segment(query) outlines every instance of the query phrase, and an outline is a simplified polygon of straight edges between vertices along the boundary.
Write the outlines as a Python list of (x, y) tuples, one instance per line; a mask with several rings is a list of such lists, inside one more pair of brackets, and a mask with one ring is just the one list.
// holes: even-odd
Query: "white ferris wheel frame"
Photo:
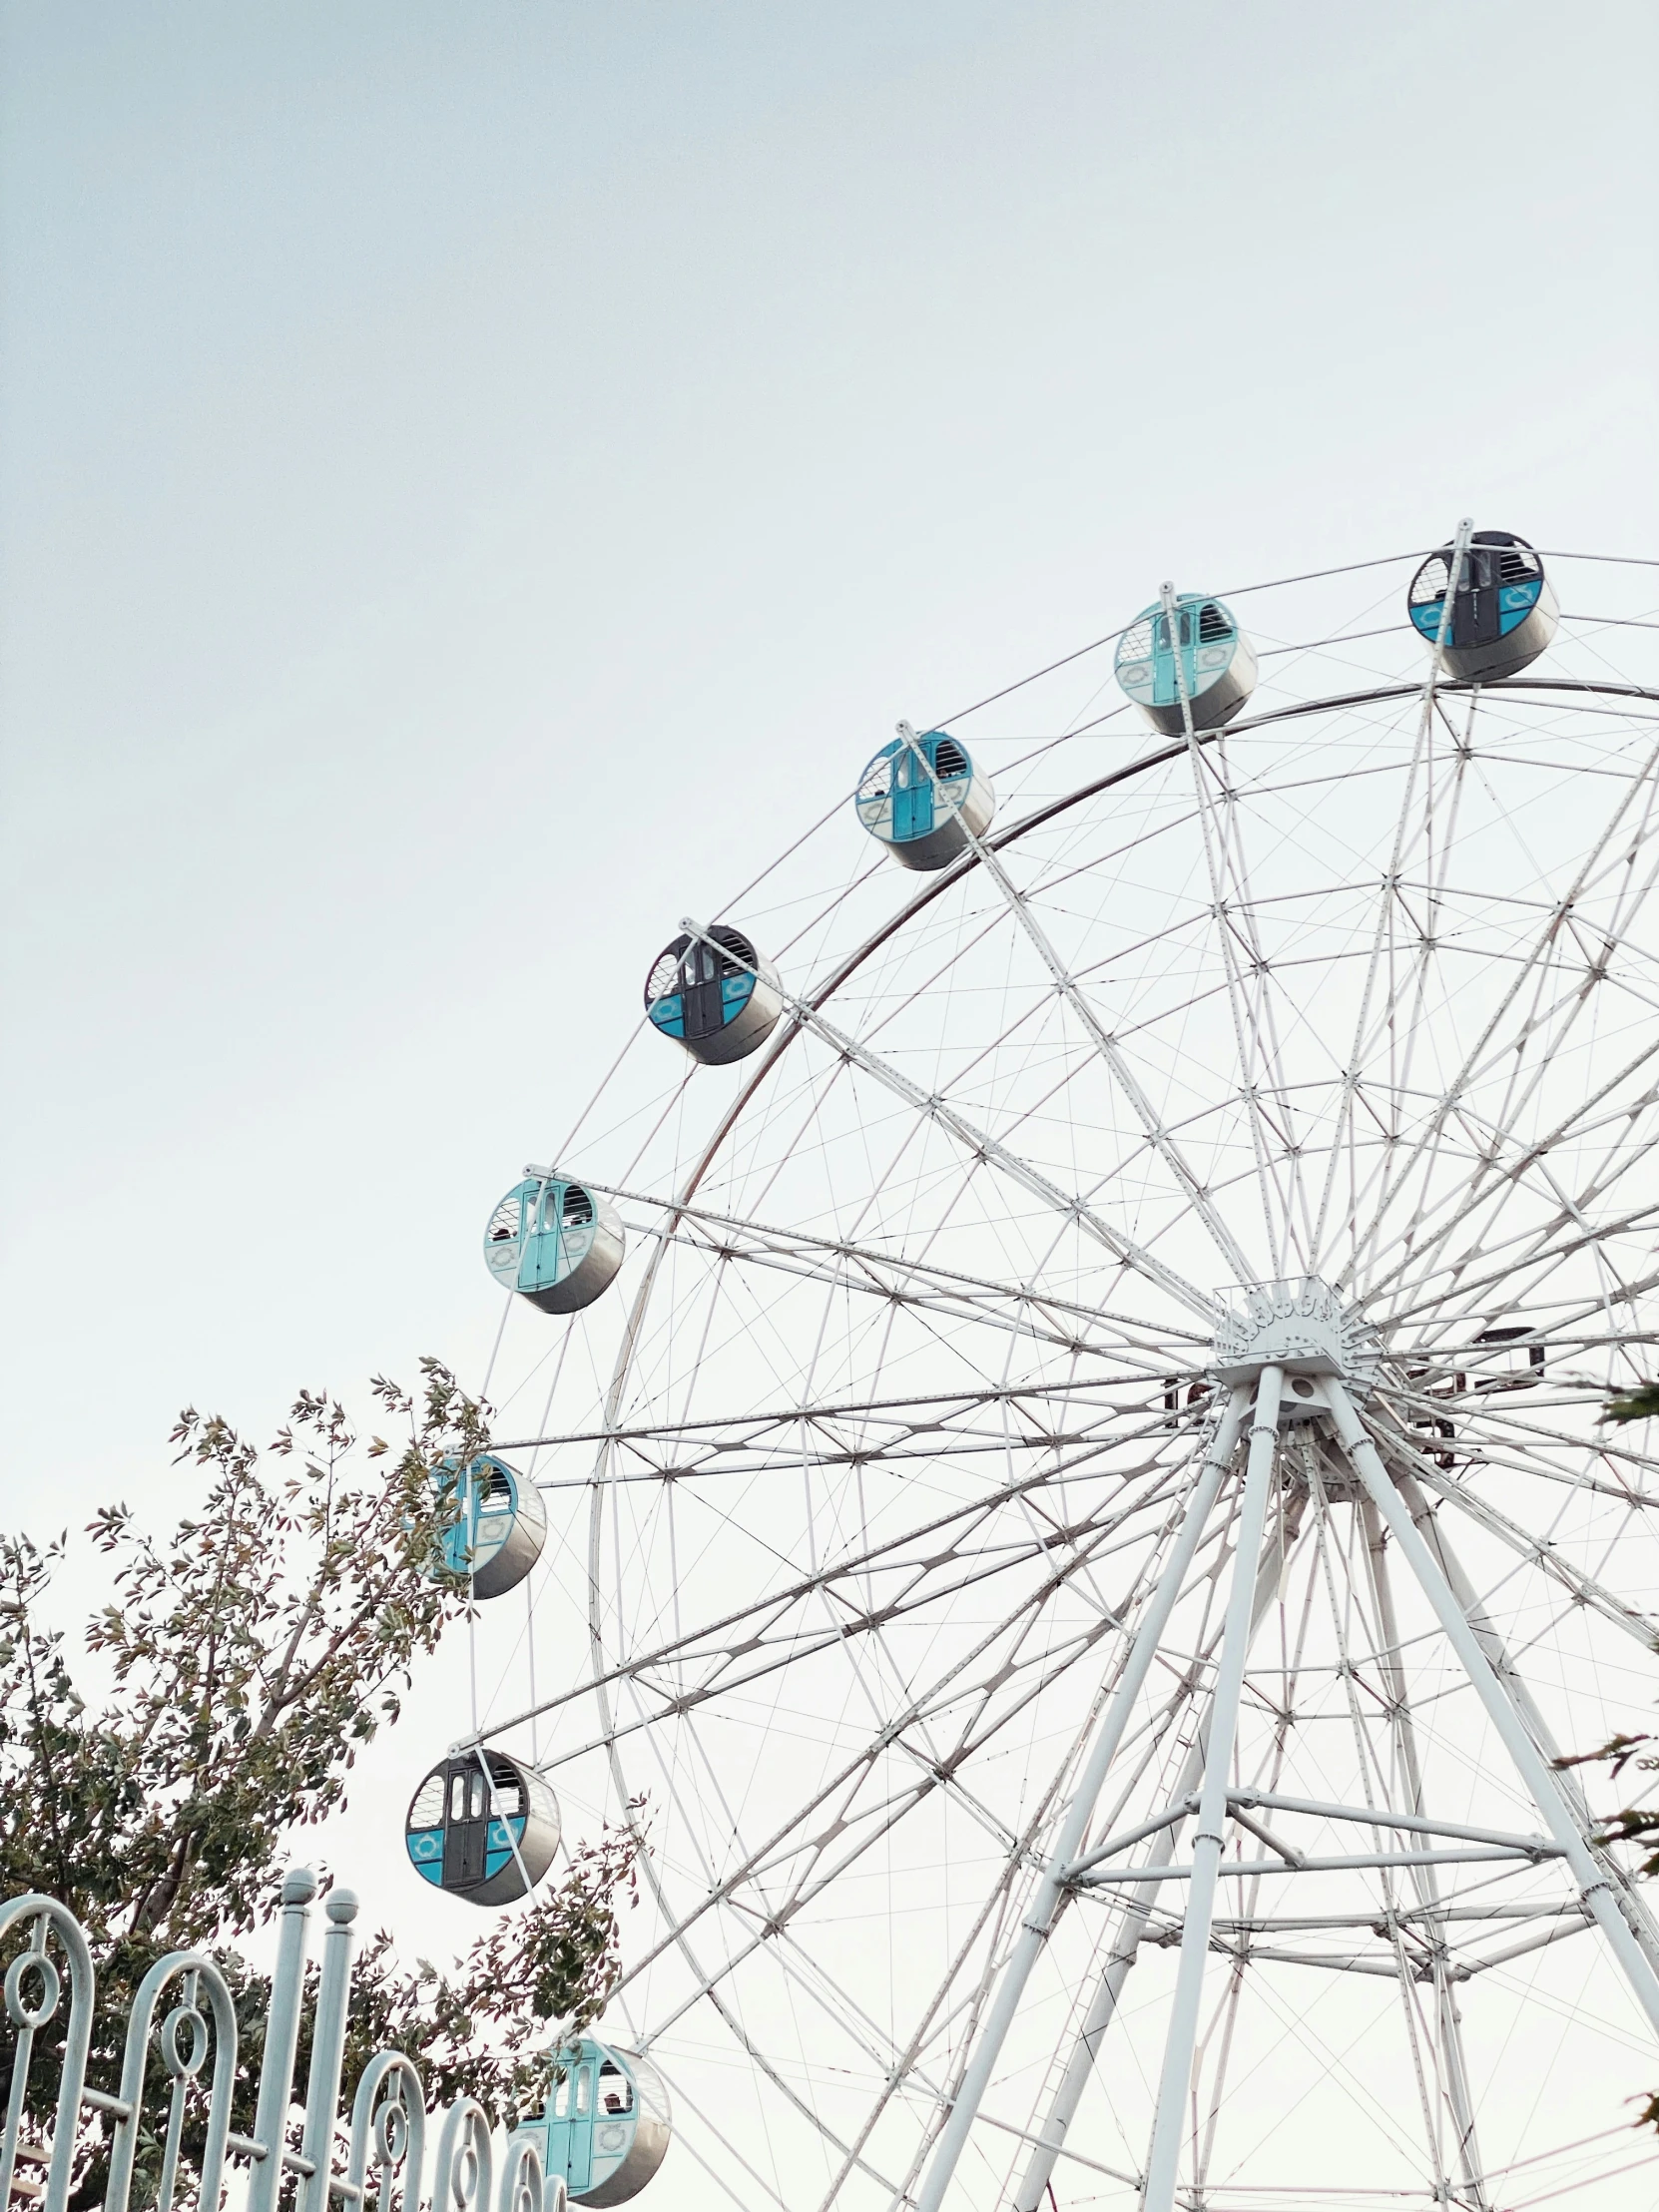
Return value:
[[(1384, 1538), (1404, 1561), (1538, 1812), (1544, 1832), (1524, 1835), (1445, 1822), (1416, 1802), (1340, 1806), (1240, 1788), (1229, 1779), (1250, 1646), (1275, 1590), (1284, 1541), (1269, 1528), (1286, 1390), (1297, 1368), (1269, 1351), (1233, 1379), (1192, 1434), (1197, 1472), (1009, 1946), (953, 2079), (937, 2086), (938, 2124), (893, 2202), (942, 2212), (1008, 2033), (1058, 1915), (1077, 1897), (1114, 1888), (1132, 1898), (1053, 2096), (1024, 2133), (1029, 2152), (1012, 2212), (1038, 2212), (1161, 1892), (1185, 1884), (1175, 1995), (1164, 2039), (1149, 2153), (1137, 2180), (1142, 2212), (1173, 2212), (1199, 2025), (1201, 1986), (1222, 1883), (1252, 1872), (1252, 1862), (1222, 1862), (1225, 1820), (1254, 1833), (1278, 1876), (1356, 1868), (1415, 1869), (1432, 1909), (1441, 1866), (1559, 1861), (1575, 1885), (1579, 1924), (1597, 1928), (1659, 2037), (1659, 1925), (1592, 1820), (1587, 1803), (1433, 1507), (1455, 1489), (1398, 1424), (1363, 1411), (1367, 1392), (1353, 1371), (1327, 1364), (1297, 1382), (1333, 1432), (1365, 1532), (1373, 1602), (1386, 1633), (1396, 1611)], [(811, 1036), (1186, 1310), (1198, 1359), (1215, 1324), (1215, 1299), (1100, 1212), (830, 1018), (825, 1008), (858, 968), (927, 906), (976, 869), (992, 882), (1234, 1281), (1252, 1287), (1253, 1268), (1232, 1227), (1000, 858), (1021, 837), (1096, 795), (1188, 757), (1215, 908), (1240, 916), (1239, 932), (1221, 929), (1227, 999), (1241, 1064), (1271, 1093), (1277, 1046), (1229, 796), (1212, 770), (1211, 750), (1224, 733), (1196, 728), (1183, 674), (1184, 735), (991, 832), (964, 831), (965, 850), (844, 956), (806, 997), (783, 990), (784, 1019), (671, 1198), (592, 1183), (655, 1213), (654, 1244), (624, 1324), (602, 1419), (592, 1434), (602, 1453), (625, 1429), (625, 1396), (661, 1264), (678, 1241), (699, 1239), (767, 1266), (860, 1270), (869, 1282), (960, 1308), (1011, 1289), (845, 1240), (829, 1241), (699, 1205), (702, 1183), (748, 1106), (798, 1039)], [(1159, 1816), (1119, 1836), (1086, 1842), (1133, 1710), (1242, 1448), (1245, 1464), (1229, 1514), (1233, 1561), (1214, 1680), (1176, 1785)], [(1481, 2212), (1492, 2203), (1481, 2171), (1456, 1992), (1441, 1948), (1428, 1975), (1463, 2201)], [(1482, 1499), (1455, 1497), (1500, 1542), (1545, 1568), (1577, 1602), (1647, 1644), (1653, 1622)], [(611, 1700), (617, 1678), (600, 1619), (603, 1482), (593, 1483), (589, 1529), (591, 1688), (618, 1792), (627, 1795), (616, 1743), (627, 1730)], [(1078, 1309), (1045, 1296), (1031, 1299), (1021, 1332), (1105, 1327), (1132, 1370), (1153, 1378), (1170, 1333), (1139, 1332), (1133, 1316)], [(1383, 685), (1240, 718), (1225, 736), (1337, 708), (1419, 698), (1425, 725), (1445, 697), (1480, 693), (1481, 685), (1445, 680), (1432, 662), (1421, 686)], [(1375, 1847), (1339, 1859), (1310, 1859), (1273, 1830), (1276, 1812), (1363, 1824)], [(1616, 681), (1516, 677), (1503, 689), (1655, 702), (1659, 690)], [(1421, 1772), (1395, 1633), (1379, 1661), (1402, 1683), (1389, 1722), (1401, 1776)], [(1266, 1215), (1272, 1174), (1256, 1086), (1247, 1085)], [(1556, 1939), (1559, 1926), (1522, 1937), (1515, 1952)], [(699, 1994), (713, 1996), (726, 1967), (704, 1976)], [(687, 935), (714, 944), (707, 925), (685, 920)], [(519, 1712), (481, 1732), (501, 1734), (528, 1717)], [(1457, 535), (1452, 574), (1467, 545), (1468, 525)], [(933, 777), (912, 731), (900, 733)], [(1190, 1833), (1190, 1863), (1175, 1858)]]

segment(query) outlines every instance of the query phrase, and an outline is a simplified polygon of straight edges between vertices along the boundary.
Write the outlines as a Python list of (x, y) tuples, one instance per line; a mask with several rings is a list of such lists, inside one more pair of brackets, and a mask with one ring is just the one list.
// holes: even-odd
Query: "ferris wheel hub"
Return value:
[(1271, 1365), (1283, 1370), (1289, 1382), (1282, 1417), (1295, 1417), (1299, 1397), (1305, 1394), (1314, 1410), (1317, 1391), (1297, 1392), (1296, 1382), (1318, 1378), (1339, 1378), (1357, 1394), (1368, 1393), (1375, 1380), (1379, 1357), (1375, 1333), (1357, 1310), (1346, 1307), (1336, 1291), (1318, 1277), (1304, 1276), (1226, 1288), (1217, 1294), (1213, 1369), (1219, 1382), (1229, 1384), (1250, 1384)]

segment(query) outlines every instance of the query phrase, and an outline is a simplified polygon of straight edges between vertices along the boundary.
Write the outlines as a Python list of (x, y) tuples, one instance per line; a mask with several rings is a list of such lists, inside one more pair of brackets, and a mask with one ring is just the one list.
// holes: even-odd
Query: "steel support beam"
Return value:
[[(1249, 1391), (1235, 1387), (1218, 1422), (1170, 1555), (1135, 1635), (1116, 1690), (1108, 1706), (1013, 1946), (915, 2200), (915, 2212), (939, 2212), (1012, 2021), (1066, 1892), (1066, 1874), (1077, 1855), (1108, 1770), (1118, 1750), (1237, 1446), (1249, 1401)], [(1260, 1546), (1260, 1524), (1248, 1552), (1253, 1561)]]
[(1168, 2030), (1142, 2202), (1143, 2212), (1173, 2212), (1181, 2137), (1193, 2063), (1204, 1969), (1208, 1953), (1227, 1813), (1226, 1804), (1251, 1627), (1253, 1565), (1260, 1551), (1276, 1454), (1284, 1369), (1268, 1364), (1258, 1380), (1236, 1553), (1194, 1848), (1194, 1861), (1171, 2019)]
[[(1122, 1920), (1088, 2011), (1047, 2114), (1034, 2141), (1035, 2146), (1013, 2200), (1013, 2212), (1038, 2212), (1057, 2157), (1064, 2153), (1065, 2139), (1095, 2066), (1102, 2042), (1158, 1901), (1156, 1884), (1126, 1901)], [(1300, 1525), (1301, 1500), (1290, 1501), (1264, 1547), (1257, 1574), (1251, 1626), (1253, 1638), (1279, 1596), (1286, 1562)], [(1180, 1769), (1172, 1794), (1179, 1810), (1168, 1819), (1144, 1827), (1147, 1837), (1169, 1829), (1171, 1849), (1178, 1843), (1180, 1827), (1197, 1807), (1196, 1790), (1202, 1778), (1213, 1710), (1213, 1695)]]
[(1507, 1685), (1498, 1676), (1441, 1567), (1429, 1550), (1406, 1502), (1389, 1475), (1342, 1381), (1330, 1378), (1322, 1386), (1344, 1450), (1415, 1577), (1573, 1875), (1583, 1901), (1601, 1929), (1651, 2026), (1659, 2033), (1659, 1979), (1616, 1899), (1607, 1870), (1596, 1861), (1566, 1800), (1557, 1777), (1540, 1752)]
[[(1458, 2003), (1437, 1909), (1441, 1901), (1437, 1873), (1431, 1868), (1418, 1871), (1415, 1886), (1429, 1931), (1442, 2087), (1452, 2118), (1459, 2168), (1474, 2212), (1488, 2212), (1489, 2198), (1485, 2185)], [(1424, 1816), (1425, 1794), (1382, 1525), (1370, 1496), (1358, 1500), (1378, 1632), (1381, 1669), (1389, 1700), (1389, 1725), (1395, 1748), (1398, 1778), (1404, 1783), (1413, 1815)]]

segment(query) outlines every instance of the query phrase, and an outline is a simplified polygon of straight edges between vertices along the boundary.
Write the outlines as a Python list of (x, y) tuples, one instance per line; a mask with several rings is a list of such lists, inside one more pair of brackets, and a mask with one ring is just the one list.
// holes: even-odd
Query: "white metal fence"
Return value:
[[(15, 2047), (0, 2155), (0, 2210), (34, 2202), (41, 2212), (65, 2212), (92, 2115), (114, 2123), (104, 2212), (131, 2212), (140, 2138), (161, 2143), (160, 2173), (142, 2198), (158, 2212), (189, 2206), (217, 2212), (240, 2171), (246, 2176), (246, 2212), (566, 2212), (563, 2179), (545, 2183), (535, 2141), (512, 2135), (499, 2159), (488, 2118), (475, 2099), (462, 2095), (441, 2114), (428, 2115), (420, 2071), (402, 2052), (383, 2050), (362, 2070), (347, 2121), (338, 2111), (358, 1900), (342, 1889), (328, 1895), (308, 2072), (301, 2104), (293, 2079), (304, 1998), (309, 1910), (319, 1885), (309, 1870), (293, 1870), (282, 1883), (277, 1944), (252, 2136), (232, 2129), (239, 2030), (232, 1993), (219, 1967), (202, 1952), (175, 1951), (159, 1959), (139, 1986), (128, 2025), (118, 2094), (86, 2084), (96, 2001), (95, 1970), (86, 1936), (73, 1914), (50, 1897), (27, 1895), (0, 1907), (0, 1940), (22, 1926), (30, 1938), (3, 1975), (4, 2009)], [(41, 2038), (58, 2059), (56, 2096), (30, 2110), (30, 2077)], [(207, 2110), (199, 2157), (186, 2148), (187, 2104), (199, 2084)], [(426, 2167), (428, 2128), (435, 2130), (435, 2157)]]

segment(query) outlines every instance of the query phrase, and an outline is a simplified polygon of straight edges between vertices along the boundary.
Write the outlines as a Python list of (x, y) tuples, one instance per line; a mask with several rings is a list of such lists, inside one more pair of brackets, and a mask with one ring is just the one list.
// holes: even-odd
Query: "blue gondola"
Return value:
[[(1460, 681), (1484, 682), (1513, 675), (1537, 658), (1553, 641), (1559, 612), (1539, 556), (1527, 542), (1506, 531), (1474, 531), (1464, 554), (1439, 659), (1447, 674)], [(1433, 644), (1440, 636), (1454, 547), (1448, 545), (1425, 561), (1413, 577), (1408, 596), (1408, 616), (1420, 635)]]
[(567, 1315), (591, 1305), (614, 1280), (624, 1257), (625, 1241), (620, 1220), (607, 1203), (575, 1181), (530, 1171), (494, 1208), (485, 1234), (484, 1257), (494, 1278), (548, 1314)]
[(717, 1065), (732, 1063), (755, 1051), (772, 1032), (784, 1007), (776, 971), (742, 932), (727, 924), (714, 924), (707, 932), (713, 944), (683, 933), (662, 951), (652, 966), (645, 987), (645, 1006), (651, 1022), (701, 1062)]
[(440, 1546), (441, 1565), (451, 1573), (469, 1576), (472, 1596), (487, 1600), (511, 1590), (525, 1579), (543, 1552), (547, 1531), (546, 1515), (539, 1491), (496, 1454), (482, 1453), (462, 1469), (453, 1457), (443, 1460), (437, 1472), (443, 1506), (453, 1515), (444, 1530)]
[(473, 1749), (451, 1756), (426, 1776), (410, 1803), (406, 1820), (405, 1846), (411, 1864), (427, 1883), (478, 1906), (500, 1906), (521, 1898), (544, 1877), (552, 1863), (560, 1832), (560, 1818), (553, 1792), (540, 1775), (504, 1754)]
[(572, 2202), (599, 2207), (617, 2206), (633, 2198), (657, 2172), (670, 2144), (672, 2129), (667, 2090), (655, 2068), (636, 2052), (585, 2038), (556, 2052), (556, 2075), (542, 2118), (525, 2123), (519, 2131), (535, 2138), (548, 2183), (563, 2179)]
[(1198, 594), (1184, 594), (1176, 598), (1176, 637), (1172, 640), (1169, 616), (1162, 604), (1145, 609), (1120, 640), (1115, 657), (1115, 674), (1120, 687), (1154, 728), (1167, 735), (1180, 735), (1186, 727), (1183, 690), (1195, 732), (1217, 729), (1236, 717), (1254, 691), (1259, 670), (1253, 648), (1224, 603)]
[(965, 748), (948, 733), (930, 732), (917, 737), (903, 724), (897, 739), (883, 748), (867, 766), (855, 795), (855, 811), (863, 827), (904, 866), (925, 871), (944, 867), (989, 827), (995, 803), (990, 781), (974, 766)]

